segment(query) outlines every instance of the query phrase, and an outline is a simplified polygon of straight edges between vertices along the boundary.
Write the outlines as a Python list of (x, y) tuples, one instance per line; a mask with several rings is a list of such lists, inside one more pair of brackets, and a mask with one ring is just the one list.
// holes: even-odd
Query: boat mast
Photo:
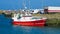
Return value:
[[(26, 10), (27, 9), (26, 4), (26, 0), (23, 0), (23, 5), (24, 9), (22, 10)], [(29, 13), (30, 7), (30, 0), (28, 0), (28, 10), (26, 14)]]
[(28, 0), (29, 4), (29, 11), (30, 9), (30, 0)]
[(26, 4), (26, 0), (23, 0), (23, 9), (27, 9)]

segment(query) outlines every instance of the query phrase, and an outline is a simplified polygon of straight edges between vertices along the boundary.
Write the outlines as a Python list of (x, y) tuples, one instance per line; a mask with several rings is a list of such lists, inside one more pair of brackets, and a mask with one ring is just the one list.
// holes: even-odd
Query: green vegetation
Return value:
[(37, 16), (46, 17), (47, 18), (46, 25), (51, 26), (60, 26), (60, 13), (55, 13), (57, 14), (33, 14), (33, 16)]
[(52, 18), (54, 19), (47, 19), (46, 24), (49, 26), (60, 26), (60, 19)]

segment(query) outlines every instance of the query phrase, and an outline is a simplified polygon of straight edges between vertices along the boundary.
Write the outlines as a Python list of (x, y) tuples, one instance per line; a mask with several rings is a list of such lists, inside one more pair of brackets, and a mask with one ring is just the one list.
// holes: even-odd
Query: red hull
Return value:
[(47, 20), (43, 19), (42, 20), (30, 21), (23, 21), (25, 22), (17, 21), (13, 21), (13, 24), (16, 25), (27, 26), (44, 26), (46, 21)]

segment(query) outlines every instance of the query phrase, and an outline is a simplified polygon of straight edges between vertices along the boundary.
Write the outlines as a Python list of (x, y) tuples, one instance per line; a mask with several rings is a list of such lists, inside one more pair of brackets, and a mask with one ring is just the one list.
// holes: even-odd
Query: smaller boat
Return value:
[(13, 19), (13, 23), (14, 25), (27, 26), (44, 26), (46, 21), (46, 18), (41, 18), (35, 17), (30, 14), (26, 13), (24, 15), (19, 13), (18, 14), (14, 14), (14, 17), (11, 19)]

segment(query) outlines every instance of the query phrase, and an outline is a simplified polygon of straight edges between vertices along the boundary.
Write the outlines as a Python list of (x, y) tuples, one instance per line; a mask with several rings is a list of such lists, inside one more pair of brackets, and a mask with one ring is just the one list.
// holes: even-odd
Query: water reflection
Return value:
[(41, 28), (39, 27), (34, 27), (22, 26), (13, 26), (13, 29), (17, 32), (18, 30), (21, 34), (22, 31), (22, 34), (38, 34), (36, 33), (41, 34), (42, 34)]
[(1, 25), (0, 28), (0, 34), (6, 34), (4, 33), (9, 34), (60, 34), (60, 28), (58, 27), (35, 27), (23, 26), (19, 26), (7, 25)]
[(60, 28), (50, 27), (34, 27), (22, 26), (13, 26), (13, 31), (14, 29), (15, 33), (20, 34), (18, 33), (25, 34), (60, 34)]

